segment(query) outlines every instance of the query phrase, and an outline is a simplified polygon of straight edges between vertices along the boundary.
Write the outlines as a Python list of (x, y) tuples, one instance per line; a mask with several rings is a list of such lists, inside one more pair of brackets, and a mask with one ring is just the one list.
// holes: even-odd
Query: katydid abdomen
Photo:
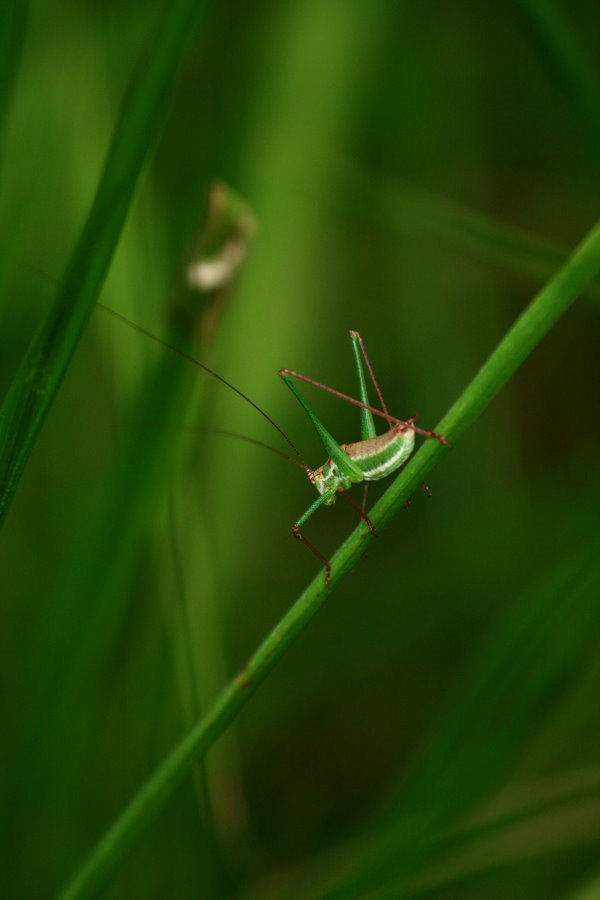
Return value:
[(376, 481), (384, 478), (399, 469), (410, 456), (414, 448), (415, 435), (414, 431), (403, 426), (395, 426), (387, 432), (366, 440), (341, 445), (347, 454), (358, 466), (362, 472), (364, 481)]
[(321, 496), (326, 496), (325, 505), (331, 505), (335, 502), (337, 492), (349, 490), (352, 484), (381, 480), (400, 468), (410, 456), (414, 447), (414, 432), (404, 426), (398, 425), (381, 435), (348, 444), (340, 444), (341, 448), (351, 461), (356, 464), (358, 470), (351, 475), (339, 467), (331, 457), (318, 469), (314, 472), (316, 489)]

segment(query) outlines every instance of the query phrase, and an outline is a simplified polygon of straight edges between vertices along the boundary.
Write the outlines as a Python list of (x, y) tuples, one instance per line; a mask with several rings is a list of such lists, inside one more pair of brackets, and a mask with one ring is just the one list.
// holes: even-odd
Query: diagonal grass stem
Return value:
[[(222, 692), (207, 713), (176, 747), (101, 839), (85, 863), (61, 895), (64, 900), (89, 896), (98, 891), (114, 872), (129, 848), (148, 825), (189, 771), (193, 763), (204, 754), (232, 721), (276, 663), (316, 613), (326, 598), (359, 559), (373, 538), (366, 525), (360, 524), (332, 558), (331, 581), (328, 590), (324, 589), (323, 573), (319, 573), (254, 653), (245, 667)], [(592, 229), (560, 270), (537, 295), (517, 320), (436, 428), (454, 445), (467, 428), (472, 424), (586, 286), (600, 271), (600, 221)], [(430, 441), (423, 445), (405, 470), (399, 475), (374, 508), (370, 517), (378, 531), (382, 530), (402, 507), (412, 492), (449, 450), (437, 441)]]

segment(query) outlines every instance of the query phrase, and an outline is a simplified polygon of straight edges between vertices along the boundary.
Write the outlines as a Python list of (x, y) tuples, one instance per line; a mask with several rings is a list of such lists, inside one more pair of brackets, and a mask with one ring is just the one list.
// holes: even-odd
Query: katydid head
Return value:
[(321, 496), (330, 495), (324, 505), (334, 505), (336, 498), (336, 492), (339, 490), (348, 490), (352, 484), (351, 478), (341, 472), (335, 462), (330, 458), (324, 464), (314, 471), (314, 484), (317, 491)]

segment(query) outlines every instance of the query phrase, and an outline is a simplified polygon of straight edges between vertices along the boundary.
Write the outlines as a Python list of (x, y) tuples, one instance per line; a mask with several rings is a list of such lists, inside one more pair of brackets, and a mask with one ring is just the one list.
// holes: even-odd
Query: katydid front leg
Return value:
[(323, 505), (332, 505), (335, 501), (337, 492), (341, 493), (359, 515), (367, 524), (372, 535), (376, 535), (377, 533), (369, 518), (355, 502), (347, 491), (338, 486), (337, 490), (331, 489), (318, 498), (300, 518), (293, 524), (292, 529), (293, 535), (307, 547), (319, 560), (325, 569), (325, 585), (326, 589), (330, 580), (331, 565), (328, 559), (301, 533), (300, 528), (310, 517), (313, 513)]
[(325, 585), (326, 589), (330, 580), (331, 565), (328, 559), (322, 554), (318, 550), (301, 532), (300, 528), (316, 510), (324, 504), (331, 504), (335, 499), (335, 491), (333, 490), (319, 497), (294, 524), (292, 528), (293, 535), (307, 547), (319, 560), (325, 569)]

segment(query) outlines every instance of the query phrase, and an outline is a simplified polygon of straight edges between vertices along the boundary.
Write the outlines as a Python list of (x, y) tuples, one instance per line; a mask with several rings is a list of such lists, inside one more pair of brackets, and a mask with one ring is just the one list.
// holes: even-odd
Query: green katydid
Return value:
[[(405, 465), (414, 448), (415, 432), (435, 439), (448, 446), (446, 438), (435, 432), (415, 426), (416, 415), (405, 421), (390, 415), (376, 379), (361, 336), (357, 331), (349, 331), (359, 380), (360, 401), (292, 370), (284, 368), (278, 373), (298, 400), (310, 418), (328, 454), (328, 460), (316, 470), (310, 468), (292, 441), (266, 412), (243, 392), (213, 370), (176, 346), (146, 330), (121, 314), (101, 304), (97, 304), (134, 329), (178, 354), (224, 384), (244, 399), (274, 427), (292, 449), (295, 459), (260, 441), (227, 432), (221, 433), (257, 444), (282, 456), (304, 469), (310, 481), (316, 486), (319, 496), (292, 526), (293, 533), (319, 560), (325, 568), (325, 586), (329, 585), (331, 568), (329, 561), (300, 531), (301, 527), (321, 505), (334, 505), (338, 491), (349, 501), (374, 534), (375, 530), (365, 511), (368, 484), (372, 481), (383, 479)], [(361, 441), (339, 445), (318, 418), (292, 380), (301, 380), (361, 408)], [(363, 366), (363, 360), (383, 409), (371, 407)], [(365, 483), (362, 508), (347, 494), (352, 484)], [(377, 436), (373, 415), (386, 419), (390, 430)]]
[[(414, 448), (415, 432), (436, 439), (448, 446), (445, 436), (415, 426), (416, 414), (406, 421), (397, 419), (389, 414), (370, 362), (363, 340), (358, 331), (349, 331), (359, 380), (360, 401), (289, 369), (282, 369), (278, 373), (306, 411), (329, 455), (327, 461), (318, 469), (307, 473), (320, 495), (293, 525), (293, 533), (321, 562), (325, 569), (325, 587), (330, 581), (330, 563), (301, 533), (300, 528), (320, 506), (334, 504), (338, 491), (344, 495), (367, 524), (372, 534), (377, 533), (365, 512), (368, 484), (372, 481), (383, 479), (405, 465)], [(339, 445), (320, 421), (291, 379), (299, 379), (361, 408), (361, 441)], [(363, 360), (383, 409), (379, 410), (371, 406), (363, 366)], [(353, 484), (365, 483), (362, 507), (358, 507), (347, 492)], [(389, 431), (377, 436), (373, 415), (381, 416), (387, 420)]]

